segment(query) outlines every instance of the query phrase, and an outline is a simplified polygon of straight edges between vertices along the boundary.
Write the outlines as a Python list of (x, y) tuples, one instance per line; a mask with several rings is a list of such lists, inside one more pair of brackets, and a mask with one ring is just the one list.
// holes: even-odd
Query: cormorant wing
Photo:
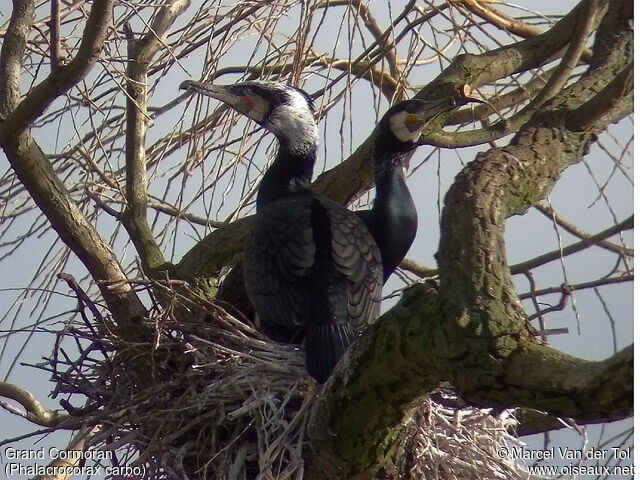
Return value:
[(315, 262), (316, 249), (311, 222), (311, 200), (303, 197), (294, 197), (277, 201), (267, 206), (256, 217), (256, 221), (247, 241), (244, 260), (244, 275), (246, 288), (261, 322), (269, 326), (280, 327), (293, 334), (301, 330), (306, 324), (311, 307), (308, 289), (304, 287), (304, 282)]
[(263, 209), (257, 217), (245, 251), (244, 267), (247, 290), (264, 325), (278, 328), (280, 336), (285, 330), (292, 337), (299, 332), (304, 332), (308, 371), (321, 383), (327, 379), (341, 355), (364, 327), (375, 320), (379, 312), (382, 283), (382, 268), (379, 250), (367, 228), (353, 212), (330, 200), (307, 192), (274, 202)]
[(382, 262), (379, 249), (371, 234), (360, 217), (339, 204), (322, 197), (322, 202), (330, 221), (332, 237), (332, 254), (334, 265), (349, 280), (348, 313), (356, 331), (362, 331), (367, 325), (372, 323), (378, 318), (383, 281), (382, 276)]

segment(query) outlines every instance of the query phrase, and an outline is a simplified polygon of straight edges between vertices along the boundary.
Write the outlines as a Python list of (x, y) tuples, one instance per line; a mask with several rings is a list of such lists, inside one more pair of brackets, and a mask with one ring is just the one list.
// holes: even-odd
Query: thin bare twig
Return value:
[(633, 228), (634, 222), (633, 215), (618, 224), (613, 225), (598, 233), (590, 236), (584, 236), (584, 239), (580, 241), (552, 252), (547, 253), (526, 261), (510, 266), (512, 274), (524, 273), (524, 272), (571, 254), (576, 253), (589, 248), (594, 245), (598, 245), (601, 241), (625, 230)]
[[(571, 223), (561, 215), (559, 215), (555, 209), (545, 202), (541, 202), (534, 206), (538, 211), (542, 213), (548, 218), (552, 220), (555, 218), (555, 221), (564, 229), (570, 233), (584, 240), (589, 240), (592, 236)], [(593, 244), (618, 254), (629, 256), (633, 256), (633, 249), (603, 239)]]

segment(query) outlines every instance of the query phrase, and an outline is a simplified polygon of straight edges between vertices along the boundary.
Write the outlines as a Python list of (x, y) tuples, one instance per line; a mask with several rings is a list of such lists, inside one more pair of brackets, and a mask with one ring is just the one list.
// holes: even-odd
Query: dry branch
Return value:
[(598, 245), (603, 241), (612, 236), (626, 230), (632, 229), (634, 225), (634, 219), (632, 215), (618, 224), (612, 226), (594, 235), (586, 236), (580, 241), (562, 248), (562, 249), (547, 253), (523, 262), (510, 266), (511, 274), (515, 274), (538, 267), (552, 261), (568, 255), (582, 251), (594, 245)]
[(524, 21), (515, 19), (508, 15), (504, 12), (493, 6), (491, 1), (479, 0), (460, 0), (452, 4), (459, 8), (459, 4), (467, 8), (472, 12), (496, 26), (500, 28), (522, 37), (528, 37), (540, 34), (540, 30), (536, 27)]
[(126, 130), (126, 195), (127, 205), (123, 217), (123, 221), (141, 259), (144, 273), (152, 277), (161, 276), (160, 268), (167, 268), (167, 263), (147, 221), (147, 178), (146, 135), (149, 119), (147, 112), (148, 82), (148, 71), (154, 58), (161, 48), (165, 47), (163, 39), (167, 35), (170, 28), (179, 16), (189, 5), (189, 0), (175, 0), (167, 6), (159, 8), (146, 34), (139, 40), (133, 39), (133, 34), (128, 28), (127, 101)]
[(123, 335), (136, 335), (131, 328), (131, 318), (143, 315), (144, 308), (139, 299), (124, 281), (126, 277), (114, 253), (82, 213), (39, 146), (35, 142), (28, 130), (30, 125), (54, 99), (66, 92), (88, 72), (96, 62), (111, 21), (112, 1), (95, 1), (92, 7), (77, 55), (69, 64), (52, 73), (42, 82), (35, 87), (18, 103), (20, 88), (20, 71), (19, 67), (22, 63), (29, 27), (33, 21), (33, 12), (26, 14), (33, 2), (20, 2), (24, 8), (14, 8), (10, 24), (14, 27), (7, 31), (0, 56), (0, 66), (8, 66), (1, 70), (10, 77), (2, 79), (6, 89), (0, 92), (4, 120), (0, 125), (0, 143), (17, 176), (65, 243), (74, 251), (98, 284), (112, 312), (124, 328)]
[[(71, 417), (59, 411), (53, 411), (45, 409), (35, 396), (25, 389), (17, 385), (7, 382), (0, 382), (0, 395), (18, 402), (24, 409), (24, 413), (18, 411), (17, 413), (35, 424), (48, 427), (53, 427), (62, 425)], [(9, 408), (8, 404), (2, 402), (1, 405), (5, 408)]]

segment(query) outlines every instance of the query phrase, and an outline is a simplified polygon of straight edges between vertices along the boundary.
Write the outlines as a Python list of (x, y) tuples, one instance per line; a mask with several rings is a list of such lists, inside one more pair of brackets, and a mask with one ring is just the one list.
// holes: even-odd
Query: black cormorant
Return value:
[[(414, 99), (403, 101), (391, 107), (379, 122), (374, 135), (373, 159), (376, 194), (372, 210), (359, 210), (355, 212), (365, 223), (375, 239), (380, 251), (383, 265), (383, 282), (385, 282), (404, 258), (415, 239), (417, 227), (417, 213), (405, 180), (404, 170), (419, 143), (422, 128), (432, 119), (441, 113), (458, 107), (475, 99), (471, 98), (454, 98), (449, 96), (438, 100), (428, 100)], [(241, 263), (230, 271), (218, 291), (218, 298), (230, 303), (248, 317), (253, 316), (253, 309), (244, 289)]]
[(273, 82), (244, 82), (227, 86), (219, 86), (186, 80), (179, 88), (213, 96), (252, 119), (275, 135), (279, 142), (279, 152), (258, 186), (256, 221), (246, 243), (244, 259), (244, 275), (247, 292), (261, 323), (287, 331), (291, 337), (304, 335), (307, 371), (319, 382), (326, 381), (340, 357), (359, 332), (376, 318), (379, 312), (383, 273), (379, 249), (370, 232), (361, 219), (343, 206), (311, 191), (310, 185), (318, 141), (317, 126), (311, 101), (307, 94), (296, 88)]
[(355, 211), (368, 227), (377, 243), (380, 250), (383, 264), (383, 281), (385, 282), (404, 258), (415, 239), (417, 228), (417, 212), (405, 180), (405, 169), (411, 156), (418, 146), (423, 127), (438, 114), (453, 109), (468, 101), (464, 100), (455, 101), (452, 96), (437, 100), (412, 99), (403, 101), (391, 107), (380, 121), (376, 130), (373, 151), (374, 174), (376, 193), (372, 209)]

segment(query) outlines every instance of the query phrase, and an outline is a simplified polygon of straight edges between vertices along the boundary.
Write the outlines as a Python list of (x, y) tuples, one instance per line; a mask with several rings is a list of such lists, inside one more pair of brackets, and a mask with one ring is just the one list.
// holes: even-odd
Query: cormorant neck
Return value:
[(384, 154), (377, 152), (375, 170), (376, 195), (368, 225), (381, 251), (383, 263), (383, 274), (384, 282), (391, 275), (397, 266), (404, 258), (415, 238), (417, 227), (417, 212), (405, 179), (403, 162), (410, 153), (388, 152)]
[(279, 148), (278, 153), (273, 163), (268, 169), (260, 183), (257, 196), (257, 210), (264, 206), (310, 185), (316, 156), (317, 143), (313, 142), (304, 144), (297, 143), (294, 147), (287, 140), (279, 139)]
[[(412, 197), (406, 183), (404, 171), (401, 161), (393, 164), (394, 165), (387, 164), (384, 170), (378, 171), (375, 179), (376, 193), (372, 211), (387, 218), (388, 222), (395, 227), (400, 226), (395, 224), (397, 220), (405, 219), (407, 214), (411, 218), (414, 214)], [(408, 207), (406, 213), (403, 210), (405, 206)]]
[(385, 177), (393, 174), (404, 174), (404, 164), (407, 163), (415, 150), (412, 148), (403, 148), (404, 146), (396, 141), (393, 145), (382, 145), (376, 144), (373, 151), (374, 165), (374, 177), (376, 185), (376, 191), (378, 191), (378, 184), (382, 182)]

